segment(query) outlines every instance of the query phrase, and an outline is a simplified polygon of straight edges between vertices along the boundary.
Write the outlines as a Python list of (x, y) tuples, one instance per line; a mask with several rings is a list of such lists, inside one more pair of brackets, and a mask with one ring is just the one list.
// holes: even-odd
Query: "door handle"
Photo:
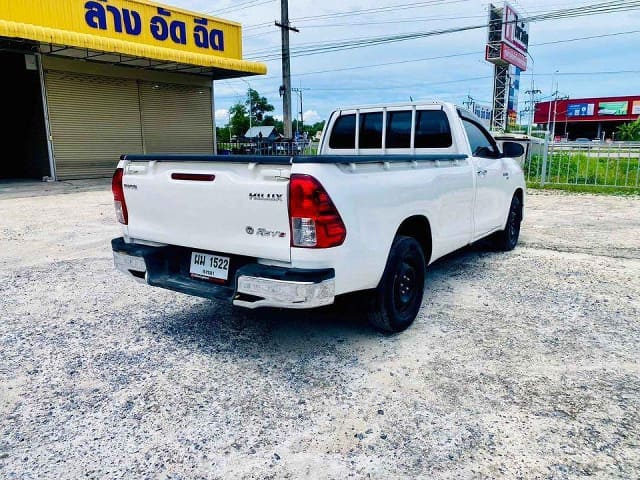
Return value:
[(478, 170), (477, 173), (478, 176), (486, 176), (488, 172), (485, 168), (484, 170)]

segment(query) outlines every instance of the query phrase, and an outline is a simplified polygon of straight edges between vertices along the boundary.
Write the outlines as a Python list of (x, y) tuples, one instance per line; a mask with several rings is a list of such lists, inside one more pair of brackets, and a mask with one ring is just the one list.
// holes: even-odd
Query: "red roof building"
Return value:
[(554, 138), (566, 138), (573, 141), (577, 138), (602, 139), (615, 139), (615, 133), (619, 125), (637, 120), (640, 116), (640, 96), (620, 96), (616, 97), (585, 98), (575, 99), (560, 99), (547, 102), (536, 103), (535, 108), (534, 123), (546, 127), (548, 122), (554, 133)]

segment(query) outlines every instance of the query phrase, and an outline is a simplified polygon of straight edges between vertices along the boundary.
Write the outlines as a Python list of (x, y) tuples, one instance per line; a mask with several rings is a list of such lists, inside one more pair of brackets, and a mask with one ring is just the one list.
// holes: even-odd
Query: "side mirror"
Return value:
[(515, 158), (522, 156), (525, 152), (523, 145), (515, 142), (505, 141), (502, 147), (504, 157), (508, 157)]

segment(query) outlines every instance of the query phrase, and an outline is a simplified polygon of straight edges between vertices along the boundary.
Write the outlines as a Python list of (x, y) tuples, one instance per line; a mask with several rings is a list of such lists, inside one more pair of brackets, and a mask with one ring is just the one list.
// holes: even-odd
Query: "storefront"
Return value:
[(539, 125), (550, 123), (548, 128), (554, 131), (554, 138), (559, 141), (563, 139), (572, 140), (580, 139), (599, 140), (616, 140), (616, 131), (622, 125), (634, 121), (640, 117), (640, 96), (619, 96), (615, 97), (585, 98), (565, 98), (535, 104), (535, 113), (534, 122)]
[(214, 80), (267, 73), (263, 64), (242, 60), (241, 28), (238, 24), (177, 9), (134, 0), (103, 0), (99, 1), (69, 0), (0, 0), (0, 57), (3, 73), (0, 79), (0, 97), (4, 106), (13, 105), (12, 110), (4, 109), (0, 129), (5, 154), (0, 160), (0, 178), (51, 178), (60, 180), (111, 176), (121, 153), (157, 153), (162, 152), (213, 153), (216, 145), (213, 97)]

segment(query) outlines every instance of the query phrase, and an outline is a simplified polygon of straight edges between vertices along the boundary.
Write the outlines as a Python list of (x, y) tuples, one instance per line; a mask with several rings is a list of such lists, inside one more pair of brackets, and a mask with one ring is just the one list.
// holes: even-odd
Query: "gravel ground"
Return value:
[(118, 235), (108, 186), (54, 191), (47, 196), (25, 197), (14, 191), (0, 199), (0, 479), (123, 478), (417, 478), (640, 478), (640, 199), (543, 193), (531, 194), (519, 248), (505, 255), (473, 247), (443, 259), (430, 268), (428, 289), (419, 318), (407, 332), (390, 337), (373, 332), (357, 316), (339, 309), (307, 313), (251, 312), (130, 282), (113, 270), (109, 240)]

